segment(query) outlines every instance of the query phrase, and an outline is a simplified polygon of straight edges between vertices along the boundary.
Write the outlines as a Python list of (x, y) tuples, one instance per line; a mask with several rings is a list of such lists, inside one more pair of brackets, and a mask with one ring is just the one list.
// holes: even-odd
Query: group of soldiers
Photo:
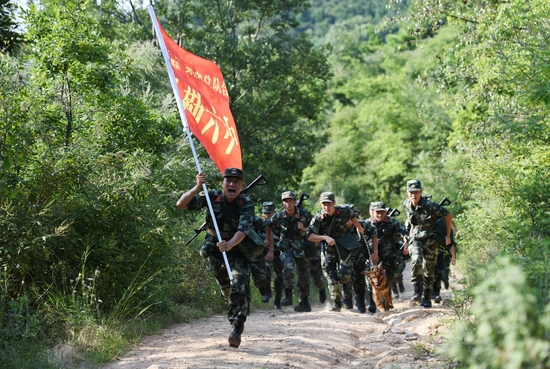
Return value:
[[(298, 302), (294, 307), (295, 312), (310, 312), (310, 281), (318, 289), (320, 302), (324, 304), (327, 298), (325, 283), (320, 274), (324, 273), (332, 302), (331, 311), (339, 312), (342, 308), (353, 309), (354, 302), (358, 312), (365, 313), (369, 302), (368, 311), (372, 313), (376, 311), (370, 286), (362, 272), (381, 262), (395, 297), (404, 291), (402, 276), (406, 257), (411, 259), (411, 280), (414, 290), (412, 300), (427, 308), (432, 306), (431, 301), (440, 302), (441, 281), (448, 289), (448, 260), (454, 264), (456, 250), (452, 240), (452, 217), (445, 207), (422, 196), (422, 187), (419, 180), (407, 181), (407, 199), (402, 203), (407, 215), (407, 223), (403, 225), (387, 214), (387, 208), (383, 202), (378, 201), (370, 203), (368, 219), (359, 219), (360, 212), (349, 204), (337, 205), (334, 192), (322, 192), (319, 198), (322, 209), (314, 215), (302, 206), (293, 191), (286, 191), (281, 194), (282, 210), (276, 211), (275, 202), (263, 202), (262, 217), (254, 216), (254, 202), (243, 192), (243, 171), (237, 168), (227, 168), (223, 175), (222, 190), (209, 190), (207, 194), (201, 191), (206, 181), (206, 175), (200, 172), (196, 177), (196, 185), (181, 196), (177, 203), (178, 209), (197, 210), (211, 205), (215, 220), (209, 211), (206, 216), (207, 234), (200, 250), (201, 255), (208, 259), (210, 269), (218, 284), (228, 307), (228, 319), (232, 326), (228, 341), (231, 347), (239, 347), (249, 309), (250, 293), (247, 287), (251, 277), (254, 284), (262, 296), (262, 301), (268, 303), (273, 296), (276, 309), (293, 305), (294, 273), (296, 273)], [(438, 254), (442, 260), (434, 283)], [(438, 241), (436, 235), (438, 227), (442, 240)], [(271, 283), (273, 273), (273, 289)]]

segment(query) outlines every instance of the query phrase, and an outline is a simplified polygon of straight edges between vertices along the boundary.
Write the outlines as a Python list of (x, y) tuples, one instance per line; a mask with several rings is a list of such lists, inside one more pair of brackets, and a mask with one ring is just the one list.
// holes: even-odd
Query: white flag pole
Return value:
[[(179, 91), (174, 73), (171, 66), (170, 59), (157, 19), (156, 15), (152, 6), (148, 6), (148, 9), (163, 56), (165, 61), (172, 87), (175, 96), (183, 127), (189, 140), (191, 149), (194, 157), (198, 172), (198, 174), (202, 172), (189, 127), (181, 97)], [(203, 190), (206, 195), (207, 204), (211, 215), (218, 240), (220, 243), (222, 240), (221, 235), (217, 224), (216, 219), (210, 199), (208, 195), (208, 190), (206, 184), (202, 183)], [(227, 257), (225, 250), (222, 253), (227, 271), (231, 281), (233, 278), (232, 272)]]

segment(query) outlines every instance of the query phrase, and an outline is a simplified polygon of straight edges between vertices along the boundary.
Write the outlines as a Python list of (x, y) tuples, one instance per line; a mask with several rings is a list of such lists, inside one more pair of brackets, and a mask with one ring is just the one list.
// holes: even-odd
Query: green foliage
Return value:
[[(460, 218), (460, 227), (465, 227), (460, 257), (465, 259), (467, 284), (478, 285), (472, 310), (473, 323), (464, 323), (472, 331), (459, 336), (454, 351), (456, 356), (472, 367), (548, 367), (548, 287), (550, 283), (548, 241), (550, 229), (548, 225), (548, 170), (549, 62), (550, 28), (547, 21), (550, 11), (550, 5), (545, 1), (529, 1), (492, 2), (414, 1), (413, 6), (417, 30), (446, 29), (446, 24), (457, 26), (456, 39), (446, 53), (441, 55), (441, 63), (436, 75), (437, 86), (447, 95), (449, 115), (453, 118), (453, 138), (450, 146), (457, 156), (450, 161), (457, 170), (465, 209)], [(510, 265), (507, 261), (499, 262), (504, 271), (492, 269), (481, 278), (472, 272), (484, 265), (494, 263), (502, 256), (512, 257), (518, 266)]]
[[(386, 0), (361, 0), (357, 1), (339, 0), (312, 0), (310, 8), (296, 16), (301, 24), (297, 27), (297, 31), (302, 32), (306, 31), (311, 33), (313, 39), (333, 43), (333, 37), (346, 32), (355, 33), (365, 25), (376, 25), (381, 22), (384, 17), (392, 17), (404, 11), (408, 6), (409, 1), (403, 1), (389, 2)], [(366, 41), (370, 38), (366, 34), (362, 41)]]
[[(98, 361), (110, 359), (128, 342), (121, 327), (129, 320), (143, 320), (161, 311), (173, 321), (194, 313), (175, 307), (178, 302), (188, 303), (205, 290), (213, 291), (215, 286), (204, 262), (194, 249), (184, 258), (180, 249), (197, 219), (190, 217), (182, 220), (173, 205), (181, 192), (181, 178), (194, 178), (194, 166), (188, 145), (181, 142), (173, 112), (165, 116), (162, 99), (149, 107), (151, 97), (141, 83), (149, 69), (134, 67), (127, 57), (132, 51), (122, 52), (119, 43), (107, 41), (99, 31), (96, 9), (85, 2), (45, 1), (41, 8), (31, 7), (25, 15), (27, 23), (26, 46), (17, 59), (2, 55), (0, 66), (0, 162), (0, 258), (2, 297), (0, 327), (4, 332), (0, 355), (16, 367), (48, 367), (48, 359), (20, 354), (25, 351), (38, 352), (33, 348), (37, 341), (47, 345), (67, 341), (79, 351), (92, 353)], [(12, 304), (24, 304), (29, 308), (27, 316), (18, 316), (10, 311)], [(188, 271), (184, 263), (189, 261), (196, 265)], [(209, 173), (214, 173), (211, 165), (203, 165)], [(23, 336), (27, 330), (36, 337)]]
[(548, 175), (549, 100), (543, 91), (548, 91), (550, 67), (548, 63), (548, 53), (550, 42), (550, 28), (546, 20), (550, 14), (550, 5), (544, 1), (525, 2), (521, 1), (489, 3), (475, 1), (470, 3), (442, 2), (440, 7), (427, 7), (428, 11), (418, 13), (419, 27), (437, 24), (453, 23), (459, 26), (455, 43), (442, 57), (437, 83), (447, 94), (453, 123), (454, 137), (451, 142), (453, 150), (459, 155), (453, 165), (458, 169), (468, 209), (461, 220), (472, 230), (467, 242), (477, 246), (465, 249), (471, 267), (488, 262), (500, 254), (510, 254), (523, 266), (530, 277), (529, 284), (536, 289), (541, 310), (548, 302), (548, 273), (544, 269), (548, 264), (548, 252), (545, 248), (550, 230), (547, 220), (549, 198)]
[(13, 1), (9, 0), (0, 0), (0, 52), (8, 52), (16, 51), (19, 47), (22, 41), (22, 36), (19, 29), (21, 27), (17, 24), (15, 15), (16, 11), (16, 7)]
[(547, 338), (550, 331), (550, 305), (547, 305), (543, 315), (539, 315), (535, 296), (527, 285), (525, 276), (521, 268), (513, 263), (509, 257), (498, 258), (496, 263), (489, 264), (489, 268), (480, 273), (481, 283), (473, 289), (474, 303), (470, 309), (468, 319), (457, 321), (457, 326), (452, 338), (452, 344), (447, 353), (459, 360), (464, 367), (475, 368), (546, 368), (550, 363), (550, 343)]
[(424, 186), (438, 196), (453, 198), (455, 193), (443, 187), (441, 181), (444, 177), (451, 181), (444, 166), (444, 155), (451, 130), (451, 122), (441, 104), (441, 96), (418, 82), (431, 78), (434, 67), (430, 65), (430, 58), (443, 50), (453, 37), (450, 31), (431, 40), (415, 51), (396, 52), (394, 47), (384, 45), (377, 48), (359, 49), (354, 58), (346, 51), (345, 69), (337, 77), (338, 87), (333, 91), (335, 112), (331, 119), (326, 147), (315, 157), (316, 163), (304, 172), (304, 179), (317, 193), (329, 189), (336, 191), (343, 201), (353, 203), (366, 214), (369, 202), (380, 199), (387, 202), (391, 206), (396, 207), (404, 197), (404, 182), (413, 177), (423, 180)]
[(296, 24), (295, 13), (304, 11), (307, 1), (288, 1), (268, 2), (253, 0), (228, 3), (223, 1), (208, 2), (193, 1), (182, 4), (160, 3), (156, 11), (167, 33), (191, 52), (216, 62), (223, 72), (230, 96), (231, 109), (236, 123), (242, 150), (245, 176), (250, 181), (262, 172), (269, 178), (269, 185), (255, 191), (256, 197), (272, 200), (271, 193), (287, 188), (295, 188), (299, 184), (302, 169), (311, 162), (317, 141), (312, 131), (321, 108), (327, 80), (331, 77), (326, 57), (329, 51), (326, 47), (315, 48), (306, 34), (291, 35), (290, 31)]

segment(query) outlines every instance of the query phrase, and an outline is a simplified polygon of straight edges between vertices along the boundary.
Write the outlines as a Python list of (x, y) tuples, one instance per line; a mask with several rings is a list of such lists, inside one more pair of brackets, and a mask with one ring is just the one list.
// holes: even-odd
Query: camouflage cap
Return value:
[(334, 202), (335, 200), (335, 196), (333, 192), (322, 192), (320, 196), (320, 201), (321, 203), (326, 202)]
[(410, 192), (418, 191), (422, 190), (421, 184), (420, 180), (411, 180), (407, 181), (407, 191)]
[(235, 177), (237, 178), (244, 179), (243, 171), (240, 169), (231, 167), (226, 169), (225, 169), (223, 177), (225, 178), (228, 177)]
[(266, 214), (274, 212), (275, 208), (275, 206), (273, 202), (269, 201), (270, 202), (263, 202), (262, 207), (262, 213)]
[(288, 198), (295, 199), (296, 199), (294, 192), (290, 191), (284, 191), (281, 196), (281, 200), (290, 199)]
[(370, 205), (370, 210), (377, 211), (386, 211), (386, 207), (384, 202), (371, 202)]

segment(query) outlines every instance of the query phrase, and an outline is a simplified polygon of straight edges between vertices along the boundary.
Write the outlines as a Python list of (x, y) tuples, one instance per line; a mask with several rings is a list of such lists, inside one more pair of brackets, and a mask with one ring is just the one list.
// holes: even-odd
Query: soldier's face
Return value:
[(323, 212), (330, 216), (331, 216), (334, 214), (335, 210), (335, 203), (333, 202), (322, 202), (322, 208)]
[(420, 191), (408, 191), (408, 196), (410, 200), (414, 206), (417, 206), (420, 201), (422, 193), (422, 190), (418, 190)]
[(222, 185), (224, 193), (226, 200), (230, 203), (234, 201), (238, 197), (241, 192), (243, 188), (243, 180), (237, 177), (225, 177), (223, 180)]
[(384, 221), (386, 216), (387, 212), (383, 210), (378, 210), (380, 211), (375, 211), (375, 217), (378, 222), (380, 222)]
[(264, 219), (266, 219), (266, 220), (272, 217), (274, 213), (272, 212), (268, 213), (262, 213)]
[(292, 198), (288, 198), (283, 200), (282, 199), (282, 204), (285, 209), (285, 210), (289, 211), (295, 208), (296, 200)]

